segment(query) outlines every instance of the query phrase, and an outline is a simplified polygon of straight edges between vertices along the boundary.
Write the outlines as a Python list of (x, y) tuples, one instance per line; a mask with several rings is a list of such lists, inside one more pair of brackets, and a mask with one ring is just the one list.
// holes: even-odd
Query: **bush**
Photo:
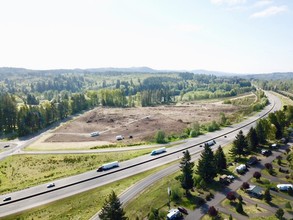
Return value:
[(280, 208), (276, 211), (275, 215), (278, 219), (282, 219), (284, 214), (284, 210)]
[(226, 196), (227, 199), (231, 201), (235, 201), (236, 199), (235, 192), (231, 192), (233, 191), (229, 192), (228, 193)]
[(210, 206), (212, 207), (209, 207), (208, 212), (209, 216), (214, 217), (218, 215), (218, 211), (216, 210), (214, 206)]
[(158, 130), (155, 136), (155, 141), (158, 143), (166, 143), (165, 136), (165, 135), (164, 131), (159, 130), (159, 132)]
[(255, 173), (254, 171), (253, 177), (258, 180), (261, 178), (261, 173), (257, 171)]
[(271, 163), (267, 163), (266, 162), (265, 167), (267, 170), (272, 170), (273, 168), (272, 164)]
[(242, 186), (242, 190), (243, 188), (244, 190), (249, 188), (250, 186), (248, 182), (243, 182)]
[(285, 208), (290, 209), (288, 210), (292, 210), (292, 207), (290, 202), (288, 202), (285, 204)]

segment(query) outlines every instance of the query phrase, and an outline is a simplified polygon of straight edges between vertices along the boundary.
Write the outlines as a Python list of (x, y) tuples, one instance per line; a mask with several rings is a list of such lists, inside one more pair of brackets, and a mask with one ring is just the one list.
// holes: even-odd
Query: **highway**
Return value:
[[(121, 162), (119, 167), (111, 170), (99, 173), (94, 170), (78, 175), (54, 181), (56, 187), (47, 190), (46, 184), (40, 185), (23, 190), (7, 194), (1, 196), (0, 207), (0, 216), (2, 217), (51, 202), (63, 198), (91, 189), (98, 187), (117, 180), (125, 178), (130, 176), (159, 166), (177, 160), (182, 157), (182, 152), (187, 148), (190, 152), (194, 161), (200, 156), (200, 152), (204, 149), (198, 146), (209, 140), (215, 139), (217, 143), (211, 148), (216, 149), (218, 145), (224, 145), (234, 140), (234, 138), (241, 128), (245, 133), (254, 125), (256, 120), (261, 117), (265, 117), (268, 113), (281, 109), (281, 103), (279, 99), (272, 95), (268, 94), (271, 104), (258, 114), (242, 122), (212, 133), (200, 136), (196, 138), (189, 139), (184, 143), (167, 149), (167, 153), (155, 156), (146, 155), (132, 159), (127, 161)], [(162, 175), (171, 173), (178, 169), (178, 165), (174, 165), (164, 170), (163, 174), (158, 173), (144, 180), (132, 187), (122, 194), (122, 202), (125, 202), (129, 200), (138, 192), (142, 190), (141, 186), (146, 187), (158, 179), (162, 178)], [(11, 196), (12, 200), (7, 202), (3, 202), (3, 197)], [(225, 139), (224, 135), (228, 136)]]

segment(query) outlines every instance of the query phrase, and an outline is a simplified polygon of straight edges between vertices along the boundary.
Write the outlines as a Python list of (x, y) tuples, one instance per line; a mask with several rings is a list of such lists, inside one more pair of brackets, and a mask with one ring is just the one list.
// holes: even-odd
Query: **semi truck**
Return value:
[(216, 142), (215, 140), (214, 140), (212, 140), (207, 142), (204, 144), (208, 146), (212, 146), (217, 143)]
[(119, 165), (118, 161), (115, 161), (110, 163), (104, 164), (103, 165), (99, 167), (97, 171), (99, 172), (103, 171), (116, 167), (120, 166)]
[(166, 148), (165, 147), (161, 147), (163, 148), (156, 149), (151, 152), (151, 155), (154, 155), (159, 154), (165, 152), (166, 152)]

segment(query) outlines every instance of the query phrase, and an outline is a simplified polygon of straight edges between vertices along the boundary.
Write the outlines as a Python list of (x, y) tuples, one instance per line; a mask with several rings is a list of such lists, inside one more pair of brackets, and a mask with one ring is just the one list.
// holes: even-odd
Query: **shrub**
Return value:
[(285, 208), (290, 209), (288, 210), (292, 210), (292, 207), (290, 202), (288, 202), (285, 204)]
[(235, 201), (236, 199), (235, 192), (231, 192), (233, 191), (229, 192), (228, 193), (226, 196), (227, 199), (231, 201)]
[(210, 206), (212, 207), (209, 207), (208, 212), (209, 216), (214, 217), (218, 215), (218, 211), (216, 210), (214, 206)]
[(273, 168), (272, 164), (271, 163), (267, 163), (266, 162), (265, 167), (267, 170), (272, 170)]
[(254, 171), (253, 177), (258, 180), (261, 178), (261, 173), (257, 171), (255, 173)]
[(158, 130), (155, 136), (155, 141), (158, 143), (165, 143), (166, 142), (165, 139), (165, 135), (164, 131), (159, 130), (159, 132)]
[(284, 210), (280, 208), (276, 211), (275, 215), (278, 219), (282, 219), (284, 214)]
[(242, 186), (242, 190), (243, 188), (244, 190), (249, 188), (250, 186), (248, 182), (243, 182)]

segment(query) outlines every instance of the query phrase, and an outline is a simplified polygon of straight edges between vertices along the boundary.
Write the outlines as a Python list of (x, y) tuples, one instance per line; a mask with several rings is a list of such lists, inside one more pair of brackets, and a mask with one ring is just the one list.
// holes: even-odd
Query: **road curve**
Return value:
[[(5, 216), (41, 205), (91, 189), (98, 187), (117, 180), (125, 178), (130, 176), (159, 166), (177, 160), (182, 157), (182, 151), (188, 148), (195, 161), (202, 150), (198, 145), (210, 139), (216, 139), (217, 144), (224, 145), (233, 140), (235, 136), (240, 128), (246, 133), (252, 125), (253, 126), (256, 120), (260, 117), (266, 116), (268, 112), (278, 110), (282, 107), (280, 102), (274, 95), (268, 95), (272, 103), (257, 115), (248, 119), (241, 123), (223, 129), (215, 132), (206, 134), (196, 138), (189, 139), (184, 143), (168, 149), (168, 153), (155, 157), (148, 155), (143, 156), (126, 161), (120, 163), (120, 167), (103, 173), (98, 173), (94, 170), (78, 175), (54, 181), (57, 187), (48, 190), (44, 184), (1, 196), (1, 198), (8, 196), (11, 196), (12, 200), (9, 202), (4, 203), (1, 199), (0, 206), (0, 215), (1, 217)], [(125, 201), (131, 199), (133, 194), (135, 196), (134, 190), (140, 191), (134, 187), (130, 188), (125, 195)], [(222, 137), (228, 133), (227, 138)], [(171, 168), (170, 172), (174, 172)], [(246, 126), (247, 122), (250, 125)]]

